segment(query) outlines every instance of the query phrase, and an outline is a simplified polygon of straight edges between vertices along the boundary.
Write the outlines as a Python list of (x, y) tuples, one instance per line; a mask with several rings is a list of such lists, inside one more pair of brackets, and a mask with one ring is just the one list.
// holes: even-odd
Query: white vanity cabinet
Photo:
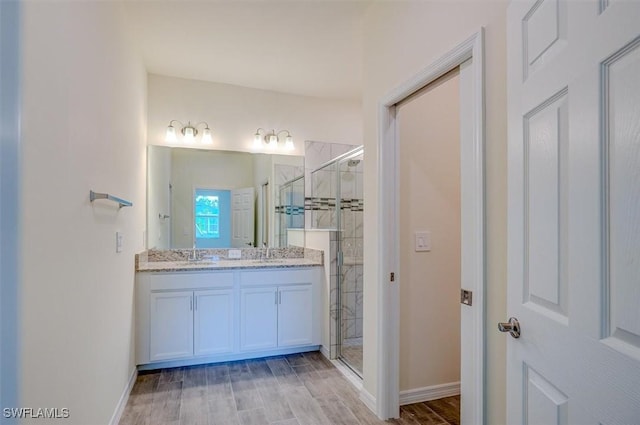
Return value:
[(197, 356), (233, 352), (233, 291), (229, 289), (213, 289), (211, 290), (183, 291), (159, 291), (150, 293), (150, 313), (149, 317), (150, 339), (150, 361), (169, 360)]
[(278, 296), (279, 300), (278, 309), (278, 346), (282, 347), (312, 344), (314, 336), (313, 318), (313, 288), (311, 284), (302, 284), (282, 287), (278, 288)]
[(241, 350), (246, 351), (279, 347), (284, 347), (313, 344), (313, 285), (308, 283), (279, 287), (254, 287), (241, 289)]
[(194, 355), (198, 356), (227, 353), (231, 353), (233, 349), (234, 313), (234, 296), (233, 289), (214, 289), (206, 290), (194, 291)]
[(223, 361), (314, 350), (320, 346), (322, 267), (305, 267), (307, 268), (239, 269), (216, 271), (140, 272), (136, 274), (136, 360), (142, 369)]
[(150, 314), (149, 318), (150, 328), (150, 360), (154, 361), (189, 357), (193, 356), (193, 334), (192, 291), (173, 291), (169, 292), (155, 292), (150, 294)]

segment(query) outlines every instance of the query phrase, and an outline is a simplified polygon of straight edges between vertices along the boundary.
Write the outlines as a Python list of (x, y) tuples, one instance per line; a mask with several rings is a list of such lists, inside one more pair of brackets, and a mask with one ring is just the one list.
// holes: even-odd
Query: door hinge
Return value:
[(390, 274), (390, 282), (394, 282), (395, 280), (395, 274), (396, 273), (392, 272)]

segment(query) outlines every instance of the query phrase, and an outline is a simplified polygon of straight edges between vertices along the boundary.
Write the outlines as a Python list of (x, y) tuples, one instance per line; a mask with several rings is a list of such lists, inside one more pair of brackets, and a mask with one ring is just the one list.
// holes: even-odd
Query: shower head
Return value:
[(357, 166), (360, 162), (362, 160), (358, 160), (350, 159), (347, 164), (349, 167), (353, 167)]

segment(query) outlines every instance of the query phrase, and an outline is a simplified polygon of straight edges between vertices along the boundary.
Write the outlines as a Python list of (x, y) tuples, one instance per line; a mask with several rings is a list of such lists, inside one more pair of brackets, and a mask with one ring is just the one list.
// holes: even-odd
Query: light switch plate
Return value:
[(120, 231), (116, 232), (116, 253), (120, 253), (122, 252), (123, 240), (123, 235)]
[(415, 234), (415, 252), (431, 251), (431, 233), (428, 231), (416, 231)]
[(240, 259), (241, 257), (241, 250), (239, 249), (229, 249), (228, 252), (228, 258), (231, 259)]

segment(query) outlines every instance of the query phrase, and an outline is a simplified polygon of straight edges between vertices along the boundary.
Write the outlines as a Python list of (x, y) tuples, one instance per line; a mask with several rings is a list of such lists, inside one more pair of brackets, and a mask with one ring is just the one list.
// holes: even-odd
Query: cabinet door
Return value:
[(233, 352), (233, 289), (223, 289), (221, 290), (206, 290), (194, 292), (194, 353), (196, 356)]
[(278, 347), (313, 344), (313, 325), (312, 284), (279, 287), (278, 333)]
[(243, 288), (241, 291), (241, 336), (240, 340), (241, 346), (241, 350), (253, 350), (273, 348), (277, 347), (277, 329), (278, 323), (277, 316), (278, 300), (276, 287), (268, 287), (266, 288)]
[(150, 361), (178, 359), (193, 356), (193, 295), (192, 291), (168, 292), (154, 292), (150, 294)]

